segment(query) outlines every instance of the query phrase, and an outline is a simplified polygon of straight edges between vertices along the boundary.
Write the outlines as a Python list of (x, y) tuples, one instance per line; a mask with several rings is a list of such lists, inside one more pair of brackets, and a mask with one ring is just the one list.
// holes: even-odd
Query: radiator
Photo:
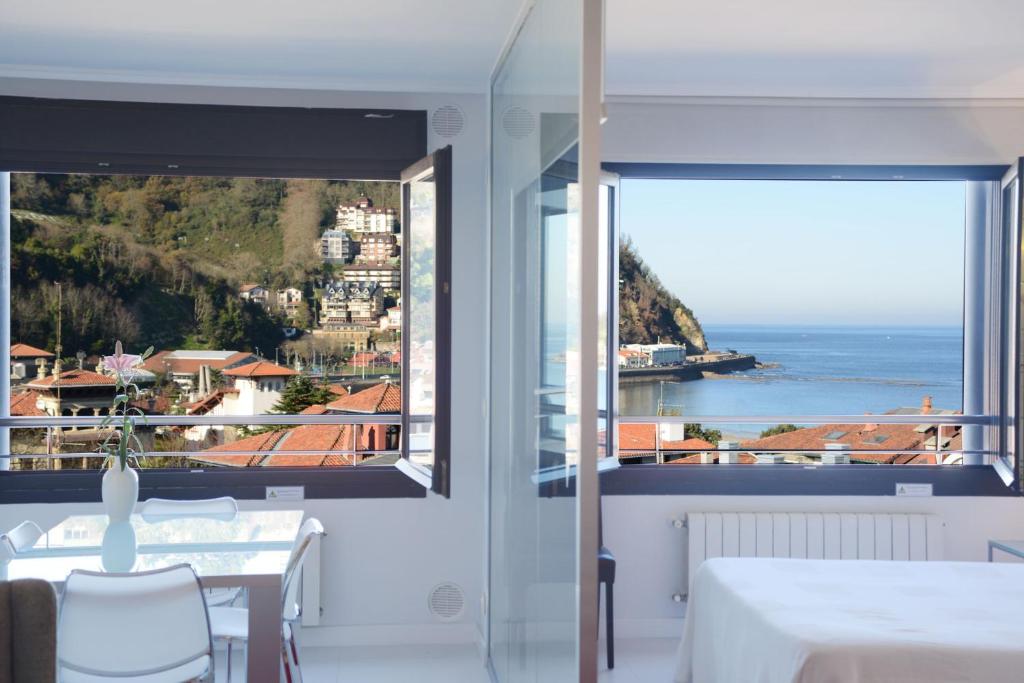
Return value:
[(939, 515), (925, 514), (885, 513), (743, 512), (695, 512), (687, 514), (688, 542), (688, 583), (690, 589), (697, 568), (706, 559), (717, 557), (764, 557), (821, 559), (924, 560), (941, 560), (943, 556), (943, 524)]

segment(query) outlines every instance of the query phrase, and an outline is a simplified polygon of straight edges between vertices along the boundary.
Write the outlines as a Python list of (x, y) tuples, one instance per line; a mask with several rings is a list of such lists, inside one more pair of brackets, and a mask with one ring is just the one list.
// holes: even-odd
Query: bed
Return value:
[(996, 563), (717, 558), (702, 563), (695, 576), (676, 668), (676, 683), (945, 683), (950, 682), (995, 683), (1024, 681), (1024, 564)]

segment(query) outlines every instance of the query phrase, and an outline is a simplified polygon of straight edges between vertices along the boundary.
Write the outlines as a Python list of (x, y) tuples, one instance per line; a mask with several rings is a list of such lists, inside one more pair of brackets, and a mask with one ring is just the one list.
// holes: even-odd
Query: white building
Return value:
[(325, 230), (320, 239), (320, 251), (321, 259), (324, 263), (337, 264), (343, 264), (351, 262), (355, 254), (354, 242), (348, 232), (339, 229)]
[[(279, 400), (289, 378), (299, 373), (293, 370), (267, 361), (259, 360), (251, 363), (223, 371), (222, 375), (233, 384), (229, 387), (210, 391), (189, 406), (187, 411), (189, 415), (237, 416), (260, 415), (270, 413)], [(185, 433), (188, 440), (199, 442), (212, 438), (218, 442), (224, 442), (225, 427), (202, 425), (188, 428)], [(209, 377), (199, 377), (200, 386), (209, 387)], [(209, 372), (209, 366), (204, 366), (203, 372)]]
[(268, 289), (258, 284), (244, 284), (239, 290), (239, 296), (242, 300), (259, 304), (264, 307), (269, 303), (270, 293)]
[(392, 208), (378, 208), (373, 206), (373, 201), (365, 196), (353, 203), (339, 205), (336, 212), (336, 229), (367, 233), (394, 233), (397, 219), (397, 211)]
[[(668, 365), (682, 363), (686, 361), (686, 349), (685, 345), (666, 344), (628, 344), (621, 347), (622, 350), (633, 351), (645, 354), (649, 359), (648, 365)], [(622, 365), (622, 357), (620, 352), (620, 365)]]

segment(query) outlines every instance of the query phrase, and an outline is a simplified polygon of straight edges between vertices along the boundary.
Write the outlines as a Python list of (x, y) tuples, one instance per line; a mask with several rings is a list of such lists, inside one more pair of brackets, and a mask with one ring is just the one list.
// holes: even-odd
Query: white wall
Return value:
[[(1010, 164), (1024, 153), (1024, 102), (1018, 100), (988, 101), (884, 100), (805, 100), (729, 98), (610, 98), (603, 134), (602, 158), (607, 161), (632, 162), (810, 164)], [(771, 511), (923, 511), (941, 514), (946, 524), (946, 556), (958, 560), (985, 560), (988, 538), (1024, 538), (1024, 500), (1017, 498), (936, 498), (911, 500), (886, 497), (667, 496), (607, 496), (603, 499), (605, 543), (617, 557), (616, 628), (621, 637), (652, 635), (678, 636), (685, 605), (671, 601), (672, 594), (686, 592), (685, 530), (676, 529), (670, 521), (683, 518), (687, 511), (712, 510)]]
[(605, 161), (636, 162), (811, 164), (1009, 164), (1024, 154), (1024, 100), (799, 100), (759, 98), (609, 98), (608, 119), (603, 128), (602, 157)]
[[(328, 535), (323, 546), (322, 628), (306, 630), (306, 641), (356, 642), (452, 639), (475, 642), (480, 631), (479, 597), (482, 591), (484, 456), (485, 309), (479, 295), (486, 290), (485, 210), (486, 144), (485, 97), (472, 95), (361, 93), (275, 89), (132, 85), (10, 79), (0, 78), (0, 94), (7, 95), (277, 106), (399, 108), (432, 110), (443, 104), (457, 104), (466, 115), (466, 125), (458, 137), (449, 140), (430, 135), (427, 143), (430, 150), (452, 143), (454, 168), (453, 311), (452, 499), (378, 500), (306, 501), (305, 509), (322, 520)], [(441, 581), (454, 581), (463, 587), (467, 596), (464, 617), (454, 625), (440, 625), (426, 611), (428, 591)], [(45, 524), (58, 521), (65, 514), (84, 506), (0, 506), (0, 529), (29, 517)]]
[(693, 511), (791, 512), (796, 511), (863, 512), (927, 512), (941, 515), (945, 525), (945, 555), (947, 560), (984, 561), (987, 556), (987, 542), (989, 538), (1024, 539), (1024, 500), (1017, 498), (942, 497), (914, 499), (870, 496), (606, 496), (603, 500), (604, 540), (617, 559), (615, 590), (616, 631), (621, 637), (640, 636), (677, 636), (681, 634), (681, 620), (685, 613), (685, 604), (673, 602), (672, 594), (686, 592), (686, 529), (677, 529), (672, 522)]

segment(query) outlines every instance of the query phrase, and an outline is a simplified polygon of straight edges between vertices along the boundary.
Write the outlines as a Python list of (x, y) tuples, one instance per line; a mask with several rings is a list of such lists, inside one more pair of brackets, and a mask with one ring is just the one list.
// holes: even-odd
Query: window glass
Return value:
[[(14, 469), (98, 467), (97, 451), (112, 429), (98, 422), (109, 413), (117, 391), (111, 357), (119, 340), (126, 354), (153, 353), (121, 372), (132, 383), (130, 409), (155, 420), (138, 428), (146, 454), (140, 466), (185, 467), (357, 464), (399, 450), (401, 398), (401, 229), (398, 183), (293, 179), (25, 174), (11, 174), (12, 288), (10, 295), (12, 416), (90, 417), (95, 424), (12, 431), (12, 451), (34, 457), (14, 460)], [(379, 424), (295, 426), (284, 417), (295, 414), (380, 417)], [(223, 424), (169, 425), (163, 416), (226, 418)], [(216, 456), (227, 451), (245, 451), (248, 457)], [(288, 460), (288, 451), (313, 454)], [(251, 424), (239, 419), (262, 416)]]
[[(619, 433), (621, 462), (711, 463), (800, 463), (959, 464), (962, 460), (962, 426), (952, 423), (963, 408), (963, 322), (966, 183), (960, 182), (910, 182), (679, 180), (627, 180), (622, 181), (619, 292)], [(906, 414), (922, 418), (905, 424), (886, 423)], [(785, 416), (813, 416), (813, 421), (786, 420)]]

